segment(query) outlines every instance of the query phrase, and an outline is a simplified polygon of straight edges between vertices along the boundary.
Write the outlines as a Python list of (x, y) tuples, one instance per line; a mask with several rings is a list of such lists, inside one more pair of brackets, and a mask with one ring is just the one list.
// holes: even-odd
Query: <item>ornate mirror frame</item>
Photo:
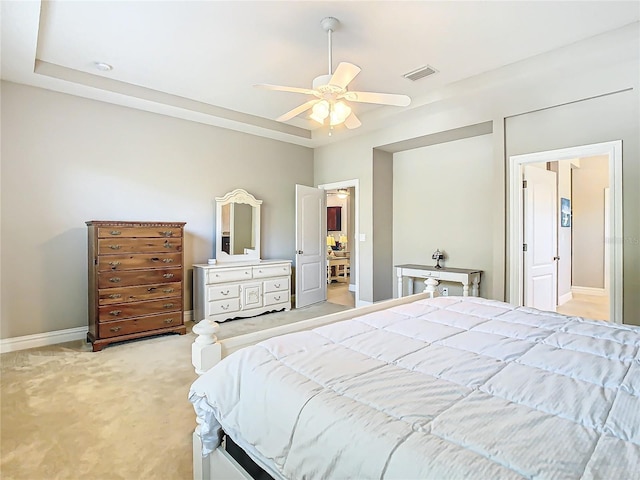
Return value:
[[(252, 195), (243, 189), (236, 189), (220, 197), (216, 197), (216, 259), (218, 263), (235, 262), (256, 261), (260, 260), (260, 212), (262, 200), (258, 200)], [(244, 254), (229, 254), (223, 250), (223, 206), (233, 204), (247, 204), (252, 207), (251, 232), (253, 248), (244, 248)]]

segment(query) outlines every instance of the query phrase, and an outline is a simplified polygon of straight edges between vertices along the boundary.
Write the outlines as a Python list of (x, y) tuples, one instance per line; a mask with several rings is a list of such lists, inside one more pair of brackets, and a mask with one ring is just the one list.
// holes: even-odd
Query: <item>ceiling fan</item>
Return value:
[(321, 21), (321, 25), (328, 35), (329, 71), (328, 75), (320, 75), (313, 80), (312, 89), (265, 84), (254, 85), (255, 87), (279, 91), (301, 93), (316, 97), (280, 116), (275, 120), (285, 122), (311, 109), (312, 111), (310, 118), (323, 125), (328, 121), (330, 127), (343, 123), (350, 129), (358, 128), (361, 123), (347, 102), (355, 102), (399, 106), (408, 106), (412, 100), (405, 95), (382, 93), (350, 91), (346, 87), (358, 74), (362, 70), (357, 66), (347, 62), (341, 62), (332, 74), (332, 50), (331, 35), (340, 22), (335, 17), (326, 17)]

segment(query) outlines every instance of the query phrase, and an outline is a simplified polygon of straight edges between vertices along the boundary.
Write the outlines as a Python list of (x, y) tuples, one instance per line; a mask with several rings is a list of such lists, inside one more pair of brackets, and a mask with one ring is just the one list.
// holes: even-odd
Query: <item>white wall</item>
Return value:
[(263, 258), (293, 259), (295, 248), (295, 184), (313, 184), (313, 152), (307, 148), (201, 124), (2, 81), (1, 219), (2, 245), (1, 337), (6, 338), (87, 326), (87, 245), (85, 220), (185, 221), (186, 309), (191, 309), (191, 264), (205, 262), (214, 255), (215, 197), (237, 188), (244, 188), (263, 202), (261, 212)]

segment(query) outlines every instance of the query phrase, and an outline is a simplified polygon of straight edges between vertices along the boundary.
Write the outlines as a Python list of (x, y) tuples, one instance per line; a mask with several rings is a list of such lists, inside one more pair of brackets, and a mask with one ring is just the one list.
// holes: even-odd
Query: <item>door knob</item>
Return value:
[(560, 257), (558, 256), (554, 256), (553, 259), (555, 261), (560, 260)]
[(296, 253), (300, 255), (304, 253), (303, 252), (302, 250), (297, 250), (297, 252)]

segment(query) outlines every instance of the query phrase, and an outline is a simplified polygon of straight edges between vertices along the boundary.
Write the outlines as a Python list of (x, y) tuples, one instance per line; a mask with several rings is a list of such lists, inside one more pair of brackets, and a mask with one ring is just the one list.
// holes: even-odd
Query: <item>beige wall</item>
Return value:
[[(187, 279), (191, 278), (193, 263), (201, 263), (214, 256), (215, 198), (235, 188), (243, 188), (263, 201), (261, 212), (263, 258), (293, 259), (295, 247), (295, 184), (313, 184), (313, 154), (311, 149), (201, 124), (25, 86), (2, 82), (2, 115), (1, 216), (2, 246), (1, 337), (6, 338), (87, 326), (87, 245), (85, 220), (124, 220), (185, 221), (185, 259)], [(187, 281), (186, 309), (192, 308), (191, 284)]]
[(572, 221), (573, 239), (573, 286), (604, 289), (605, 215), (605, 190), (609, 185), (609, 166), (607, 157), (580, 158), (580, 168), (573, 169), (573, 200), (572, 205), (573, 217)]
[[(443, 266), (482, 270), (480, 295), (491, 298), (499, 297), (502, 293), (492, 291), (494, 272), (492, 257), (492, 204), (490, 200), (493, 189), (501, 187), (495, 182), (491, 166), (492, 158), (492, 139), (490, 134), (411, 150), (394, 154), (393, 245), (394, 264), (408, 263), (433, 265), (432, 254), (437, 248), (445, 252), (446, 256)], [(462, 295), (462, 285), (452, 283), (447, 285), (450, 295)], [(425, 287), (423, 281), (415, 284), (416, 291)]]

